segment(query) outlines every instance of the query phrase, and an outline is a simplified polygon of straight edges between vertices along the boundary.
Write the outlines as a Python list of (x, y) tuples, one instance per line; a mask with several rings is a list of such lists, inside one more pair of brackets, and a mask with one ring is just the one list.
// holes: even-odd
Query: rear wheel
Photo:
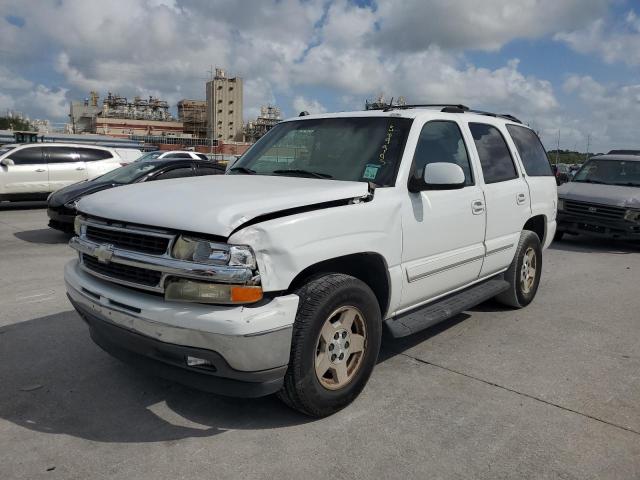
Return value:
[(329, 274), (313, 279), (296, 291), (300, 300), (293, 333), (290, 360), (283, 388), (277, 395), (289, 406), (310, 416), (320, 417), (329, 415), (343, 408), (353, 401), (364, 387), (376, 363), (381, 341), (381, 315), (377, 299), (369, 287), (360, 280), (344, 274)]
[(505, 280), (509, 283), (509, 289), (497, 296), (496, 299), (503, 304), (517, 308), (525, 307), (530, 303), (536, 295), (541, 276), (542, 258), (542, 252), (540, 240), (537, 235), (533, 232), (526, 230), (521, 233), (519, 243), (512, 263), (504, 275)]

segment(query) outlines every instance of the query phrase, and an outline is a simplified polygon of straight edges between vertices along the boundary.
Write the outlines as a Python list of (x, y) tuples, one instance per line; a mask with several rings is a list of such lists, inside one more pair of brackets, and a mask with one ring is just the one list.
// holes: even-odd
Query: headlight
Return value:
[(634, 210), (628, 209), (625, 214), (624, 219), (631, 222), (636, 222), (640, 221), (640, 210)]
[(564, 200), (562, 199), (558, 199), (557, 208), (559, 210), (564, 210)]
[(74, 231), (76, 235), (80, 236), (81, 234), (82, 227), (81, 220), (82, 222), (82, 218), (80, 215), (76, 215), (74, 219)]
[(232, 245), (184, 236), (179, 236), (175, 243), (172, 252), (173, 258), (204, 264), (211, 264), (237, 266), (249, 268), (253, 270), (257, 267), (255, 256), (250, 247), (246, 246)]

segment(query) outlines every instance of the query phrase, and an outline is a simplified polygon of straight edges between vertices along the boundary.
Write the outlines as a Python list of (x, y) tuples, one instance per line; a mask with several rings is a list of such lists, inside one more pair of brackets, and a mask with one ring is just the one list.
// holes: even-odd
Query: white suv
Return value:
[(0, 147), (0, 200), (34, 200), (44, 198), (50, 193), (58, 189), (83, 180), (89, 180), (121, 166), (124, 162), (118, 153), (112, 148), (91, 145), (58, 143), (36, 143), (20, 145), (7, 145)]
[(150, 371), (199, 388), (228, 395), (257, 396), (277, 393), (287, 404), (311, 416), (329, 415), (350, 403), (363, 388), (376, 363), (384, 329), (395, 338), (413, 334), (492, 297), (517, 309), (532, 302), (541, 278), (543, 249), (551, 243), (556, 229), (556, 183), (544, 150), (535, 132), (511, 116), (474, 112), (463, 106), (407, 107), (296, 118), (279, 123), (244, 154), (226, 175), (145, 183), (94, 193), (79, 201), (76, 234), (70, 243), (79, 256), (65, 267), (65, 279), (70, 300), (89, 326), (92, 339), (111, 354)]

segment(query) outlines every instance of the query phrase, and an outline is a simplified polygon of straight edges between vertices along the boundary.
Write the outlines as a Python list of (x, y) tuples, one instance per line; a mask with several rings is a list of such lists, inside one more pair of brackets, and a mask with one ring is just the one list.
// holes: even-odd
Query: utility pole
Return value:
[(558, 129), (557, 143), (556, 156), (556, 165), (558, 164), (559, 160), (559, 151), (560, 141), (561, 131), (562, 130)]
[(585, 156), (585, 163), (588, 159), (589, 160), (590, 141), (590, 134), (588, 134), (587, 137), (587, 146)]

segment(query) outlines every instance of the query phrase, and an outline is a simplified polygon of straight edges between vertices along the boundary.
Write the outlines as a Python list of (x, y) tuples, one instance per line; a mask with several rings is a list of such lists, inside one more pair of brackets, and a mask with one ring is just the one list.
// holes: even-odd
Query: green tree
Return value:
[(0, 117), (0, 130), (9, 130), (28, 131), (32, 131), (34, 130), (32, 126), (29, 122), (22, 119), (13, 118), (5, 117)]

